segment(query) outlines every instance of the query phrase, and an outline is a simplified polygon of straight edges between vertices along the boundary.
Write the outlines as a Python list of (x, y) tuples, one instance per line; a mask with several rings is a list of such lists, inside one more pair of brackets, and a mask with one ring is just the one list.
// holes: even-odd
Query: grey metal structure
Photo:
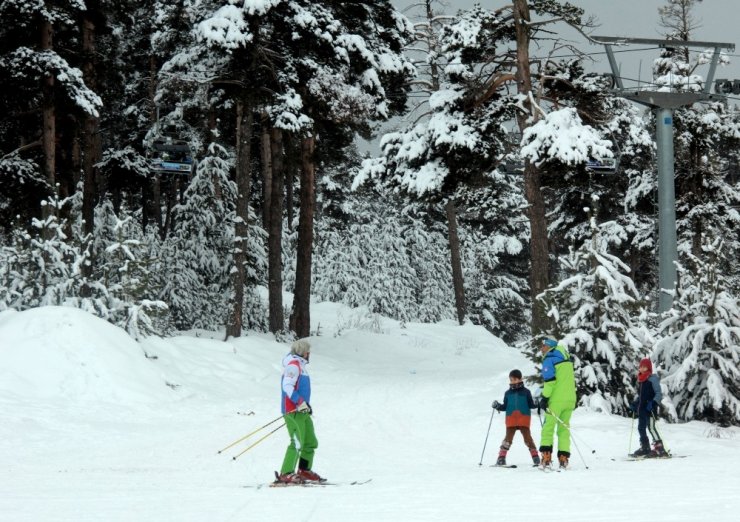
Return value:
[[(676, 282), (677, 241), (675, 203), (674, 145), (673, 130), (673, 109), (703, 101), (724, 100), (724, 96), (710, 93), (721, 49), (734, 51), (736, 45), (728, 43), (595, 36), (590, 38), (593, 43), (603, 44), (615, 79), (615, 93), (625, 98), (650, 107), (656, 115), (656, 134), (658, 174), (659, 236), (658, 240), (659, 254), (659, 292), (658, 311), (663, 312), (671, 308)], [(713, 48), (714, 50), (709, 72), (701, 92), (667, 92), (625, 88), (619, 73), (612, 46), (627, 44), (642, 44), (668, 48), (681, 47), (690, 47)]]

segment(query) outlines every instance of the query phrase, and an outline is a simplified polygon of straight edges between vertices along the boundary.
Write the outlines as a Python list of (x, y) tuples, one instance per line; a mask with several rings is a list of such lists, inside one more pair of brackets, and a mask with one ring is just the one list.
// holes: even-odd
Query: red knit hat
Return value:
[[(640, 362), (638, 368), (638, 381), (643, 382), (648, 379), (653, 372), (653, 368), (651, 360), (648, 358), (643, 358)], [(643, 366), (647, 368), (647, 372), (639, 372), (639, 368)]]

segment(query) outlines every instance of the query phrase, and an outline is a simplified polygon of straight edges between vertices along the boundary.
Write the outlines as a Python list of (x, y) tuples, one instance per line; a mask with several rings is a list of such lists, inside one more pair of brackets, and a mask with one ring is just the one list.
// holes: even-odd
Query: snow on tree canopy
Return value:
[(236, 49), (252, 41), (254, 36), (249, 30), (249, 25), (246, 17), (254, 15), (262, 16), (285, 0), (249, 0), (236, 2), (232, 0), (231, 4), (242, 4), (241, 6), (233, 5), (227, 5), (220, 8), (209, 18), (198, 25), (197, 29), (202, 37), (212, 43), (220, 45), (226, 48)]
[(556, 160), (570, 165), (584, 163), (590, 159), (612, 158), (613, 154), (610, 149), (611, 143), (601, 138), (596, 130), (588, 125), (584, 125), (575, 108), (567, 108), (551, 112), (532, 126), (524, 130), (522, 140), (521, 156), (530, 160), (539, 166), (549, 160)]

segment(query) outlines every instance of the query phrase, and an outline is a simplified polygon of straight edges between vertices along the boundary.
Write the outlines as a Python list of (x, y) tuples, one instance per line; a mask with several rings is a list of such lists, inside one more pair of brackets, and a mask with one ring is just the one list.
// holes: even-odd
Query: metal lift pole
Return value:
[(658, 308), (660, 312), (670, 310), (672, 303), (672, 294), (665, 291), (674, 291), (677, 277), (675, 264), (678, 259), (675, 202), (674, 163), (673, 118), (673, 112), (671, 108), (658, 107), (654, 110), (656, 117), (656, 131), (658, 174), (658, 194), (659, 216), (658, 230), (659, 264), (659, 291)]
[[(676, 261), (678, 262), (675, 200), (674, 146), (673, 131), (673, 109), (699, 102), (723, 99), (725, 97), (709, 94), (710, 86), (713, 80), (721, 49), (733, 51), (736, 46), (731, 43), (707, 42), (595, 36), (591, 38), (592, 42), (604, 45), (616, 84), (615, 94), (650, 107), (656, 115), (656, 137), (658, 168), (658, 194), (659, 216), (658, 240), (659, 268), (659, 287), (658, 310), (663, 313), (671, 308), (677, 277)], [(662, 47), (690, 47), (713, 48), (714, 50), (709, 72), (702, 92), (666, 92), (626, 89), (622, 82), (613, 53), (612, 45), (640, 44), (655, 45)]]

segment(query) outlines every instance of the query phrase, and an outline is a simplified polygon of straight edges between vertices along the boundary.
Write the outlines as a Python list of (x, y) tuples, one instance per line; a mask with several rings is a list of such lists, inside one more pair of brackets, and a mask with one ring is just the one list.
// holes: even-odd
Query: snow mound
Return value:
[(140, 346), (123, 330), (79, 309), (67, 307), (42, 307), (21, 312), (7, 311), (0, 313), (0, 395), (47, 400), (59, 400), (68, 403), (108, 402), (121, 403), (161, 400), (169, 394), (169, 389), (150, 360), (146, 358)]

